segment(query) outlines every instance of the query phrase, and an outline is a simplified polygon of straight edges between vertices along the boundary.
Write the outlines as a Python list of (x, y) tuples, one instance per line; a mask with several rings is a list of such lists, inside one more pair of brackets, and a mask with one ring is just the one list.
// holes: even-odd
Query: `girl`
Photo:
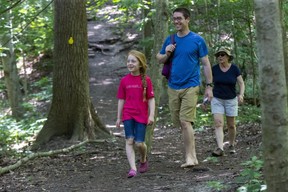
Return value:
[(128, 173), (128, 178), (136, 176), (137, 170), (135, 162), (135, 158), (134, 143), (138, 149), (141, 157), (140, 158), (139, 172), (142, 173), (146, 172), (148, 170), (147, 151), (147, 147), (144, 141), (145, 141), (146, 126), (153, 124), (154, 120), (155, 103), (154, 96), (153, 88), (151, 80), (146, 74), (147, 65), (146, 58), (144, 54), (135, 50), (128, 52), (127, 67), (130, 73), (125, 76), (121, 79), (117, 94), (118, 102), (118, 107), (117, 116), (116, 127), (120, 127), (121, 122), (123, 122), (124, 126), (126, 141), (126, 153), (128, 161), (130, 166), (130, 170)]

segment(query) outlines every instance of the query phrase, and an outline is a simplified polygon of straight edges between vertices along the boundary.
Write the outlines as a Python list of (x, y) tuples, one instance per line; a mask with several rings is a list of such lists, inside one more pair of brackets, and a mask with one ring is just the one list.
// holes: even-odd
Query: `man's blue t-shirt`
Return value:
[(236, 91), (236, 87), (237, 77), (241, 75), (240, 69), (234, 64), (232, 64), (228, 70), (229, 71), (224, 72), (221, 70), (219, 64), (217, 64), (213, 66), (212, 67), (213, 82), (214, 84), (213, 91), (213, 95), (214, 97), (226, 100), (230, 99), (234, 99), (237, 95)]
[[(172, 62), (172, 66), (171, 73), (170, 77), (168, 81), (168, 86), (173, 89), (182, 89), (199, 86), (201, 82), (200, 69), (200, 63), (199, 59), (207, 55), (208, 51), (206, 44), (203, 38), (199, 35), (190, 31), (186, 36), (182, 37), (178, 37), (175, 33), (174, 40), (176, 44), (176, 48), (173, 55)], [(169, 35), (165, 41), (160, 52), (161, 54), (165, 54), (165, 49), (167, 45), (171, 44), (171, 39)]]

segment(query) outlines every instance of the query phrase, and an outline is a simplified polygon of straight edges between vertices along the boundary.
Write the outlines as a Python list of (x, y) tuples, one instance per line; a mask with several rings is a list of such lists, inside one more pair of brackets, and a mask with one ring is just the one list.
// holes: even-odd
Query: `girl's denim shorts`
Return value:
[(145, 141), (146, 125), (146, 124), (141, 123), (137, 122), (133, 119), (129, 119), (131, 120), (127, 120), (123, 121), (124, 126), (125, 134), (126, 139), (133, 138), (135, 142), (136, 142), (140, 143)]

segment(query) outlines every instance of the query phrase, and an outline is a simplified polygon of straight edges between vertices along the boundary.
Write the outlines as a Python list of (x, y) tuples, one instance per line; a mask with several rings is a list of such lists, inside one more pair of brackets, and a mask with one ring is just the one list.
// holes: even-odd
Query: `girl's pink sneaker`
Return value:
[(148, 162), (146, 159), (146, 162), (142, 163), (140, 161), (139, 171), (140, 173), (144, 173), (148, 171)]
[(135, 170), (131, 169), (130, 170), (128, 173), (127, 177), (130, 178), (131, 178), (137, 175), (137, 172)]

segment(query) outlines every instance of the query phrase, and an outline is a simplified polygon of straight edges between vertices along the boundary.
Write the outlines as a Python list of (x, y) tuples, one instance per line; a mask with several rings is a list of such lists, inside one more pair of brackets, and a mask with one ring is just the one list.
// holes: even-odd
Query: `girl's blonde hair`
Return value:
[(138, 51), (134, 50), (131, 50), (128, 54), (128, 55), (132, 55), (138, 59), (140, 67), (140, 73), (142, 82), (143, 90), (144, 88), (143, 93), (143, 101), (147, 101), (146, 95), (147, 91), (146, 73), (147, 69), (147, 63), (146, 56), (142, 53)]

